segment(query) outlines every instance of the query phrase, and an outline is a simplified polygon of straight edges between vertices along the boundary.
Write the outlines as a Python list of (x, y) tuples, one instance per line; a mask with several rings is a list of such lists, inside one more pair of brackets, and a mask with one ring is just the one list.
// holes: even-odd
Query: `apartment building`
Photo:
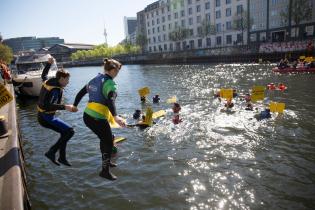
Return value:
[(308, 20), (304, 20), (297, 24), (294, 21), (293, 13), (295, 9), (294, 6), (294, 1), (300, 4), (302, 1), (294, 0), (248, 0), (249, 15), (250, 25), (249, 29), (248, 42), (256, 42), (273, 41), (271, 42), (287, 41), (297, 39), (301, 39), (315, 36), (315, 0), (309, 0), (308, 4), (311, 9), (311, 18)]
[(149, 5), (142, 11), (138, 13), (138, 17), (142, 17), (142, 21), (137, 23), (146, 25), (138, 26), (139, 30), (144, 31), (148, 39), (147, 50), (150, 52), (165, 52), (192, 49), (198, 49), (237, 45), (238, 44), (246, 44), (247, 36), (246, 27), (235, 27), (241, 22), (245, 25), (247, 10), (247, 0), (160, 0)]

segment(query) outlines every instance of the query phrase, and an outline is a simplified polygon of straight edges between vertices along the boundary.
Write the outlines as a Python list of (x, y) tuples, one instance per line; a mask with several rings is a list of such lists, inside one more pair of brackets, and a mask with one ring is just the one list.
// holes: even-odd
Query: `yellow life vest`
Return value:
[(103, 116), (107, 119), (109, 123), (112, 128), (118, 128), (120, 127), (116, 122), (112, 114), (107, 106), (102, 104), (93, 102), (89, 102), (87, 105), (87, 108), (94, 111)]

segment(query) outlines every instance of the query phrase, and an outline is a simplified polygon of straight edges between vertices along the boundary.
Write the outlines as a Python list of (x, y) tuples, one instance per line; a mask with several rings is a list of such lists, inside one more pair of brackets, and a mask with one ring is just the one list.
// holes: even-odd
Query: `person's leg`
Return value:
[(66, 159), (66, 147), (67, 143), (74, 133), (73, 128), (66, 123), (61, 120), (62, 119), (56, 118), (52, 115), (45, 115), (39, 114), (38, 116), (38, 120), (40, 124), (44, 127), (51, 129), (57, 132), (61, 135), (57, 142), (50, 148), (48, 152), (45, 153), (46, 157), (48, 157), (51, 161), (57, 165), (59, 165), (60, 164), (55, 161), (55, 154), (59, 149), (60, 155), (60, 156), (58, 160), (59, 162), (64, 164), (70, 166), (70, 165)]
[(110, 172), (110, 168), (111, 164), (110, 159), (111, 161), (111, 154), (113, 145), (112, 134), (110, 126), (107, 120), (98, 120), (86, 114), (85, 113), (83, 118), (86, 125), (97, 135), (100, 140), (100, 148), (102, 155), (102, 170), (99, 175), (104, 178), (106, 178), (110, 180), (115, 180), (118, 178)]

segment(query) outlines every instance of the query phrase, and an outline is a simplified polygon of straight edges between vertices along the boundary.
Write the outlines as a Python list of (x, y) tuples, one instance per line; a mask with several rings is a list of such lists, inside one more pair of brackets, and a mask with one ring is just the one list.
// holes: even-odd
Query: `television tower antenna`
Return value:
[(105, 40), (105, 45), (107, 45), (107, 34), (106, 29), (104, 24), (104, 35), (103, 33)]

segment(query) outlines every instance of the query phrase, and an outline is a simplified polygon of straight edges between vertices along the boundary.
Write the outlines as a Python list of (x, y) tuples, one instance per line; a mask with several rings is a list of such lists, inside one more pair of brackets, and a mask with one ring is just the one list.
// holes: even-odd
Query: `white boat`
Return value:
[[(16, 68), (12, 75), (13, 84), (15, 88), (15, 92), (19, 95), (38, 97), (39, 96), (41, 87), (43, 82), (41, 76), (43, 70), (47, 62), (51, 55), (47, 54), (32, 54), (34, 55), (20, 56), (18, 57), (15, 63), (16, 64)], [(48, 74), (48, 79), (54, 77), (58, 68), (55, 62), (54, 62), (51, 67)]]

